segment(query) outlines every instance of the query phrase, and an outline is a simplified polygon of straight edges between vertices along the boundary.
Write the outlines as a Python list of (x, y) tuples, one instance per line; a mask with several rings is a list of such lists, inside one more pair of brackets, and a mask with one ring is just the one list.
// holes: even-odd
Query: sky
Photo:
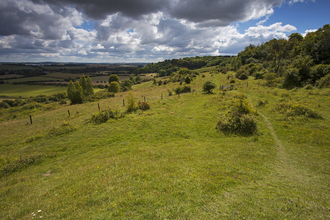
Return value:
[(101, 63), (127, 63), (138, 62), (145, 63), (162, 61), (166, 59), (200, 56), (236, 55), (250, 44), (259, 45), (274, 38), (281, 39), (286, 39), (293, 33), (299, 33), (304, 36), (309, 32), (315, 31), (330, 23), (330, 0), (0, 0), (0, 62), (78, 62)]

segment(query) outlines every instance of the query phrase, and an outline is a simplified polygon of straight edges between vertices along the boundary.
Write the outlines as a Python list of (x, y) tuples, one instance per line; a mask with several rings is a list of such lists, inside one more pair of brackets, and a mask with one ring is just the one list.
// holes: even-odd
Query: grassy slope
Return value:
[[(144, 95), (153, 108), (145, 112), (138, 112), (117, 120), (112, 120), (100, 125), (87, 123), (93, 113), (97, 111), (97, 103), (69, 106), (36, 116), (33, 125), (27, 125), (28, 120), (17, 120), (2, 123), (0, 127), (0, 139), (1, 161), (13, 161), (23, 155), (47, 155), (42, 162), (1, 178), (0, 189), (0, 219), (30, 219), (32, 211), (43, 210), (37, 215), (52, 219), (166, 219), (310, 219), (326, 219), (329, 215), (330, 200), (329, 187), (329, 141), (326, 136), (329, 132), (329, 96), (324, 92), (309, 96), (308, 91), (300, 90), (296, 93), (280, 90), (274, 95), (274, 89), (259, 87), (253, 82), (236, 84), (238, 90), (248, 95), (254, 105), (260, 100), (268, 99), (269, 104), (257, 109), (268, 118), (283, 145), (280, 147), (276, 145), (269, 128), (261, 116), (258, 117), (260, 135), (256, 137), (243, 137), (227, 136), (217, 133), (214, 128), (220, 114), (224, 112), (236, 91), (229, 92), (223, 97), (218, 89), (214, 95), (205, 95), (201, 93), (201, 85), (207, 80), (212, 80), (219, 86), (227, 83), (226, 76), (216, 74), (212, 76), (206, 73), (205, 79), (200, 77), (191, 84), (196, 93), (167, 97), (167, 89), (177, 88), (178, 83), (154, 88), (150, 82), (135, 86), (133, 91), (137, 99), (142, 100)], [(311, 106), (322, 105), (316, 109), (326, 118), (322, 120), (299, 118), (289, 122), (281, 120), (281, 116), (272, 110), (272, 105), (287, 97), (280, 93), (288, 93), (292, 99), (301, 99)], [(49, 137), (47, 133), (52, 127), (60, 125), (64, 120), (78, 127), (76, 131), (66, 135)], [(111, 107), (123, 111), (122, 100), (126, 97), (126, 93), (119, 93), (116, 97), (100, 101), (101, 108)], [(25, 139), (37, 136), (41, 138), (26, 144)], [(71, 118), (67, 114), (67, 110), (71, 110)], [(161, 101), (161, 93), (165, 97)]]

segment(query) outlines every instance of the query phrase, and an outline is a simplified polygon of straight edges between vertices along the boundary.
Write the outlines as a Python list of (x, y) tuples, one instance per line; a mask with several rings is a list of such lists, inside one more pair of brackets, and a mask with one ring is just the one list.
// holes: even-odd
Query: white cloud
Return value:
[(302, 34), (303, 37), (305, 37), (308, 33), (315, 32), (318, 30), (316, 29), (309, 29), (311, 30), (306, 30), (305, 33)]

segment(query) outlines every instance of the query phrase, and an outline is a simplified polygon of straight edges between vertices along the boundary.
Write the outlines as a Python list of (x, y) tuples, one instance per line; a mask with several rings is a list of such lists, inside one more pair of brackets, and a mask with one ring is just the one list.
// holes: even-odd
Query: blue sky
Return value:
[(286, 38), (291, 34), (297, 32), (303, 35), (310, 31), (314, 31), (326, 24), (330, 23), (330, 16), (327, 10), (330, 8), (330, 0), (207, 0), (151, 0), (97, 0), (0, 0), (0, 62), (41, 62), (45, 61), (64, 62), (155, 62), (168, 59), (192, 56), (221, 55), (235, 55), (249, 44), (260, 44), (274, 38)]

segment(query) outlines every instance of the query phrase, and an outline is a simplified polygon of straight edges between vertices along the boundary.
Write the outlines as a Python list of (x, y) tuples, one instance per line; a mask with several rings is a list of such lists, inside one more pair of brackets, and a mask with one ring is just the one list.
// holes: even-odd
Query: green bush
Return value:
[(129, 92), (127, 95), (127, 112), (132, 112), (137, 110), (138, 108), (138, 107), (136, 103), (135, 97), (132, 92)]
[(285, 102), (278, 104), (274, 107), (275, 110), (288, 117), (301, 116), (305, 116), (311, 118), (321, 119), (322, 117), (320, 114), (315, 111), (311, 109), (307, 106), (303, 104), (294, 102), (290, 102), (284, 103)]
[(39, 163), (43, 160), (46, 155), (42, 154), (38, 155), (36, 155), (20, 157), (18, 160), (12, 162), (5, 165), (0, 168), (0, 177), (10, 174), (23, 169), (34, 164), (38, 164)]
[(222, 117), (218, 122), (216, 126), (216, 129), (226, 134), (248, 135), (253, 135), (257, 133), (257, 121), (255, 117), (250, 115), (241, 114), (237, 112), (234, 112)]
[(257, 114), (255, 110), (252, 107), (249, 101), (244, 94), (238, 94), (234, 96), (234, 99), (231, 104), (230, 112), (237, 112), (240, 114)]
[(330, 74), (327, 75), (318, 80), (316, 83), (317, 88), (330, 88)]
[(117, 93), (120, 91), (120, 87), (118, 82), (116, 81), (114, 81), (110, 83), (108, 88), (108, 92)]
[(105, 122), (109, 120), (111, 118), (117, 118), (122, 117), (122, 116), (119, 111), (115, 110), (115, 111), (110, 110), (112, 109), (108, 109), (106, 110), (102, 110), (92, 115), (91, 122), (96, 124), (100, 124)]
[(146, 102), (140, 102), (139, 100), (138, 104), (138, 108), (144, 111), (150, 109), (150, 104), (149, 104)]
[(210, 81), (205, 82), (203, 85), (203, 89), (202, 87), (203, 92), (208, 93), (212, 93), (212, 91), (216, 86), (215, 84)]
[(57, 127), (54, 127), (48, 132), (49, 136), (57, 136), (65, 134), (67, 134), (74, 131), (75, 130), (76, 130), (75, 126), (74, 126), (67, 122), (64, 122), (63, 124)]

